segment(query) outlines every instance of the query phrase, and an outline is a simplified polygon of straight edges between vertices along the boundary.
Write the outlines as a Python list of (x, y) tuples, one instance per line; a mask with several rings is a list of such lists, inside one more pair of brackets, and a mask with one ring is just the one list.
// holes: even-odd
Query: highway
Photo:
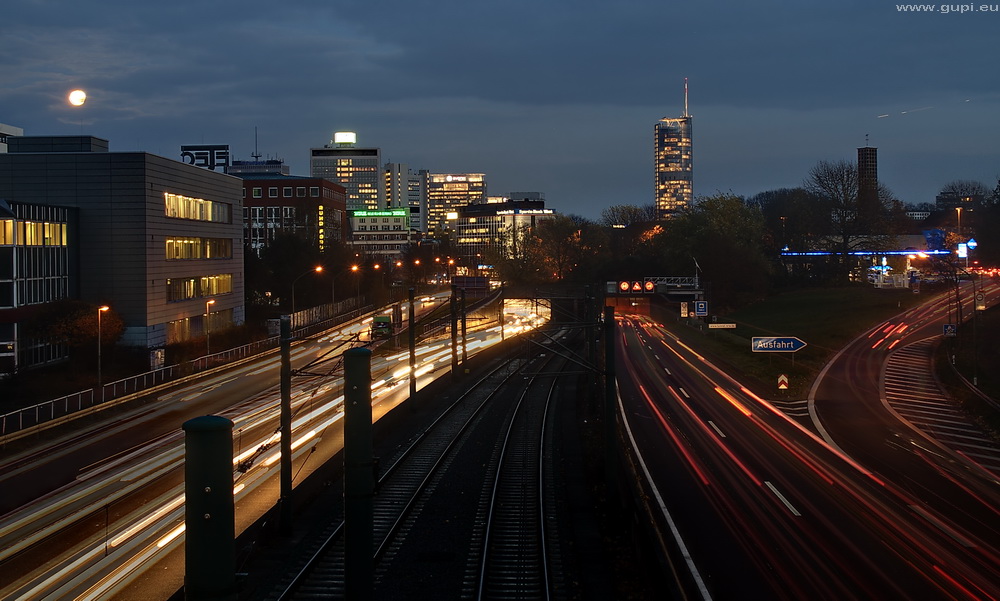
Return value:
[(847, 455), (760, 398), (647, 318), (631, 316), (619, 319), (618, 378), (623, 426), (635, 445), (650, 481), (650, 494), (660, 506), (660, 531), (674, 533), (675, 570), (686, 572), (689, 599), (994, 599), (1000, 597), (998, 543), (995, 528), (971, 527), (954, 516), (968, 508), (979, 511), (985, 503), (996, 505), (997, 495), (965, 498), (967, 504), (946, 510), (914, 494), (908, 482), (899, 484)]
[[(183, 544), (183, 422), (198, 415), (219, 414), (234, 421), (234, 493), (238, 534), (275, 504), (278, 493), (278, 355), (272, 355), (218, 373), (185, 386), (161, 392), (155, 400), (130, 409), (109, 411), (104, 421), (15, 456), (5, 457), (0, 465), (0, 484), (4, 491), (0, 507), (0, 597), (7, 599), (108, 599), (141, 577), (147, 598), (166, 599), (180, 587), (184, 573), (176, 568), (176, 557)], [(341, 449), (342, 379), (338, 360), (343, 351), (367, 337), (368, 320), (359, 320), (293, 346), (292, 368), (310, 373), (293, 379), (293, 473), (296, 484)], [(406, 352), (374, 354), (372, 363), (375, 420), (407, 398), (409, 369)], [(528, 307), (508, 307), (509, 320), (502, 333), (499, 326), (469, 333), (465, 346), (469, 354), (539, 324)], [(418, 347), (416, 375), (419, 389), (451, 369), (450, 340), (427, 340)], [(447, 297), (443, 294), (422, 303), (432, 306)], [(169, 569), (153, 571), (162, 561)]]

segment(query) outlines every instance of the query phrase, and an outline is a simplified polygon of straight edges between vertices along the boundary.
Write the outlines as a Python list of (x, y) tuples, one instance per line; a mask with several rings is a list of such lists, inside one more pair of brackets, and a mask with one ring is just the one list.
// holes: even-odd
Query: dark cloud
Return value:
[[(389, 159), (437, 171), (484, 171), (494, 193), (537, 188), (559, 209), (596, 216), (606, 203), (650, 202), (652, 125), (659, 117), (681, 113), (683, 78), (691, 78), (691, 111), (695, 116), (696, 192), (723, 190), (749, 194), (772, 187), (796, 185), (815, 160), (851, 158), (867, 133), (879, 149), (888, 185), (907, 201), (931, 200), (940, 184), (956, 178), (988, 180), (1000, 173), (1000, 158), (995, 146), (1000, 77), (992, 63), (1000, 14), (906, 14), (885, 0), (667, 3), (659, 0), (613, 2), (510, 0), (504, 2), (300, 0), (279, 5), (263, 1), (142, 3), (106, 0), (98, 4), (52, 0), (13, 0), (5, 5), (4, 35), (0, 40), (0, 121), (25, 128), (30, 133), (71, 133), (83, 130), (111, 139), (113, 149), (143, 149), (174, 157), (180, 144), (204, 141), (231, 143), (236, 155), (249, 156), (256, 126), (263, 152), (283, 157), (301, 174), (307, 167), (308, 148), (327, 143), (333, 130), (355, 129), (363, 143), (380, 146)], [(65, 105), (65, 93), (77, 85), (87, 89), (91, 99), (81, 112)]]

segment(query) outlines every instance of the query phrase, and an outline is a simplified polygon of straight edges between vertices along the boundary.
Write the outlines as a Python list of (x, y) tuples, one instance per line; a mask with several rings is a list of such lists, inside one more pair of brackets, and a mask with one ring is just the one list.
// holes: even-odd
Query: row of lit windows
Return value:
[(211, 201), (199, 198), (194, 198), (167, 192), (165, 196), (165, 213), (167, 217), (224, 223), (232, 223), (232, 213), (231, 204)]
[(167, 260), (219, 259), (231, 259), (233, 249), (232, 240), (227, 238), (176, 238), (168, 237), (166, 241), (165, 256)]
[(10, 219), (0, 220), (0, 245), (47, 246), (67, 246), (67, 225), (63, 223), (57, 223), (26, 221), (17, 221)]
[[(380, 227), (382, 231), (398, 231), (403, 229), (403, 225), (384, 225)], [(379, 226), (364, 226), (362, 225), (357, 228), (358, 231), (377, 231), (380, 229)]]
[[(320, 187), (308, 187), (308, 196), (314, 198), (320, 197)], [(251, 191), (252, 198), (263, 198), (263, 188), (259, 187), (253, 187)], [(282, 187), (282, 197), (289, 198), (293, 197), (293, 187)], [(306, 187), (294, 187), (295, 197), (306, 197)], [(268, 198), (278, 198), (278, 187), (268, 187)], [(246, 194), (246, 190), (244, 188), (244, 198)]]
[(233, 292), (233, 274), (220, 274), (218, 275), (204, 276), (191, 278), (167, 279), (167, 301), (171, 302), (187, 300), (231, 293)]

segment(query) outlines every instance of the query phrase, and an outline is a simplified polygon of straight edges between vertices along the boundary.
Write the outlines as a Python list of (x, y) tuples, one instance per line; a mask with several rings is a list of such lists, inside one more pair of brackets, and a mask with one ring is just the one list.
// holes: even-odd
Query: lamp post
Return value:
[(99, 307), (97, 312), (98, 322), (97, 351), (97, 375), (98, 387), (100, 388), (103, 382), (102, 377), (102, 313), (108, 311), (111, 307), (104, 305)]
[(359, 266), (355, 264), (351, 266), (350, 270), (356, 274), (357, 274), (357, 278), (356, 283), (357, 286), (356, 291), (356, 297), (360, 297), (360, 277)]
[(961, 219), (962, 207), (958, 206), (960, 207), (954, 207), (956, 208), (957, 216), (957, 227), (959, 236), (961, 237), (962, 230), (961, 223)]
[(295, 284), (303, 277), (311, 273), (320, 273), (324, 270), (322, 266), (317, 266), (301, 274), (294, 279), (292, 283), (291, 290), (291, 313), (294, 317), (296, 311), (295, 309), (296, 305), (295, 300)]
[(216, 303), (215, 299), (210, 300), (206, 301), (205, 309), (205, 316), (204, 327), (206, 338), (206, 355), (210, 355), (210, 329), (209, 325), (210, 311), (210, 306)]

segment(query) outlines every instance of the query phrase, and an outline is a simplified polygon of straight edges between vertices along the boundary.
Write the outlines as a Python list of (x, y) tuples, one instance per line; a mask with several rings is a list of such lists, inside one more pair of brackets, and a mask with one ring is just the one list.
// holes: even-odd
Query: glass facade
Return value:
[(448, 228), (447, 218), (449, 213), (455, 213), (460, 209), (468, 205), (485, 203), (487, 199), (487, 193), (485, 175), (481, 173), (470, 173), (466, 174), (428, 174), (427, 181), (427, 205), (428, 209), (427, 226), (429, 231), (439, 235), (444, 233)]
[(655, 125), (654, 136), (655, 204), (660, 217), (667, 217), (690, 205), (693, 200), (692, 118), (688, 116), (679, 118), (663, 118)]
[(348, 210), (358, 210), (365, 209), (372, 210), (381, 208), (383, 203), (383, 176), (381, 163), (380, 150), (376, 148), (359, 148), (351, 147), (335, 148), (326, 147), (312, 149), (310, 163), (311, 177), (328, 179), (340, 184), (346, 189), (346, 205)]

